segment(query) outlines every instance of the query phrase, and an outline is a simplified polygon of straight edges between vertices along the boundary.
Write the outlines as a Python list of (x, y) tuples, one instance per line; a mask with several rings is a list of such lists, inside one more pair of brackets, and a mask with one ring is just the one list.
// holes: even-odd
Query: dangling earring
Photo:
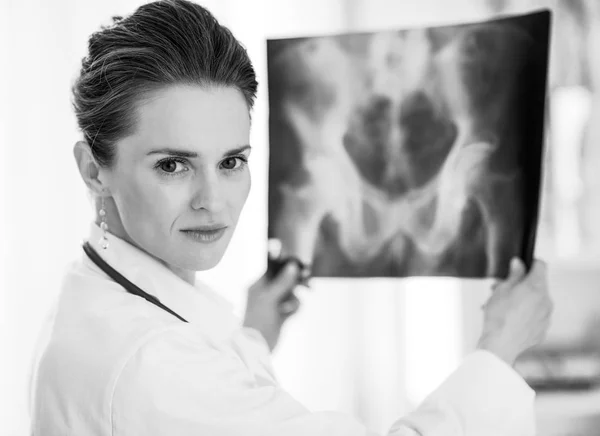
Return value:
[(102, 231), (102, 235), (98, 243), (99, 243), (102, 249), (106, 250), (109, 246), (109, 242), (107, 236), (107, 232), (108, 226), (106, 222), (106, 217), (105, 200), (103, 196), (101, 199), (101, 208), (99, 211), (99, 213), (101, 220), (100, 226)]

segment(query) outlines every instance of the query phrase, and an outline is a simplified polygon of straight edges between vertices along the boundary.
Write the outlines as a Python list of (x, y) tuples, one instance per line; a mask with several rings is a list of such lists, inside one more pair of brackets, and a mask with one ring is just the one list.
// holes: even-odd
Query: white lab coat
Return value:
[[(235, 436), (364, 436), (372, 434), (352, 417), (336, 412), (311, 412), (287, 393), (274, 376), (268, 348), (261, 335), (255, 330), (242, 327), (229, 302), (201, 284), (189, 285), (157, 261), (126, 242), (110, 235), (110, 246), (106, 251), (96, 249), (106, 261), (123, 275), (189, 321), (185, 323), (141, 298), (130, 294), (110, 279), (82, 253), (81, 258), (69, 267), (56, 305), (40, 340), (31, 378), (31, 433), (36, 436), (134, 436)], [(478, 350), (466, 358), (460, 367), (412, 413), (396, 422), (386, 435), (397, 436), (421, 434), (425, 436), (534, 436), (533, 392), (513, 369), (490, 353)], [(89, 241), (96, 247), (102, 231), (92, 223)]]

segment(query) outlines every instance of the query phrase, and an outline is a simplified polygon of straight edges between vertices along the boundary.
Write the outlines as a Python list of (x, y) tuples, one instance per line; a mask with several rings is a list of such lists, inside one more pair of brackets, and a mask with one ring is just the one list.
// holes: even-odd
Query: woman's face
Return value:
[(114, 164), (105, 175), (114, 203), (107, 210), (109, 230), (132, 243), (176, 270), (200, 271), (214, 267), (221, 259), (229, 243), (250, 190), (251, 180), (247, 161), (250, 153), (249, 140), (250, 121), (248, 108), (241, 92), (231, 87), (202, 87), (189, 85), (162, 88), (138, 105), (135, 133), (116, 143), (116, 158)]

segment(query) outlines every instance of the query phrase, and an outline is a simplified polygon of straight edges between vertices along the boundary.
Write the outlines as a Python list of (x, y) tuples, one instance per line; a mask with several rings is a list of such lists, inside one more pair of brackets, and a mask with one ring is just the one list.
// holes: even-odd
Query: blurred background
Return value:
[[(595, 0), (418, 0), (200, 0), (244, 43), (253, 59), (261, 85), (253, 120), (253, 189), (228, 253), (219, 267), (198, 276), (235, 303), (239, 314), (243, 314), (246, 288), (266, 269), (268, 118), (266, 76), (266, 38), (377, 30), (467, 22), (547, 7), (555, 11), (549, 92), (547, 150), (537, 254), (549, 262), (551, 292), (556, 304), (554, 322), (545, 343), (522, 358), (516, 367), (538, 391), (537, 406), (539, 435), (600, 435), (600, 170), (600, 3)], [(3, 436), (28, 434), (27, 387), (31, 356), (43, 318), (57, 295), (67, 262), (81, 255), (80, 242), (86, 235), (93, 210), (72, 158), (72, 145), (80, 138), (70, 104), (70, 88), (86, 52), (88, 36), (115, 15), (126, 15), (144, 2), (137, 0), (29, 0), (0, 0), (0, 14), (0, 308), (0, 420)], [(384, 434), (395, 419), (411, 410), (453, 370), (462, 358), (474, 349), (482, 323), (480, 305), (489, 297), (489, 281), (417, 278), (404, 280), (316, 280), (311, 291), (304, 292), (302, 310), (286, 324), (273, 360), (282, 385), (312, 410), (340, 410), (354, 415), (371, 429)]]

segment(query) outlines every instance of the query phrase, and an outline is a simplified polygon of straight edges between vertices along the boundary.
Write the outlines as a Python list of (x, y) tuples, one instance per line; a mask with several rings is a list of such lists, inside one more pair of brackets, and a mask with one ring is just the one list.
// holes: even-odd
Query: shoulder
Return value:
[(116, 378), (120, 370), (135, 350), (154, 338), (184, 323), (173, 317), (141, 298), (127, 293), (117, 284), (90, 270), (88, 266), (80, 262), (74, 262), (67, 270), (51, 315), (44, 324), (38, 346), (38, 359), (34, 364), (34, 369), (38, 373), (37, 384), (49, 391), (61, 391), (73, 398), (79, 395), (103, 397), (108, 394), (107, 389)]
[(116, 380), (129, 359), (144, 344), (172, 329), (177, 329), (182, 322), (170, 316), (161, 315), (160, 310), (139, 297), (128, 294), (116, 284), (98, 274), (85, 270), (86, 266), (76, 262), (68, 268), (51, 314), (43, 325), (32, 365), (31, 391), (32, 425), (36, 428), (70, 429), (80, 434), (90, 433), (92, 428), (103, 428), (110, 420), (110, 404)]

